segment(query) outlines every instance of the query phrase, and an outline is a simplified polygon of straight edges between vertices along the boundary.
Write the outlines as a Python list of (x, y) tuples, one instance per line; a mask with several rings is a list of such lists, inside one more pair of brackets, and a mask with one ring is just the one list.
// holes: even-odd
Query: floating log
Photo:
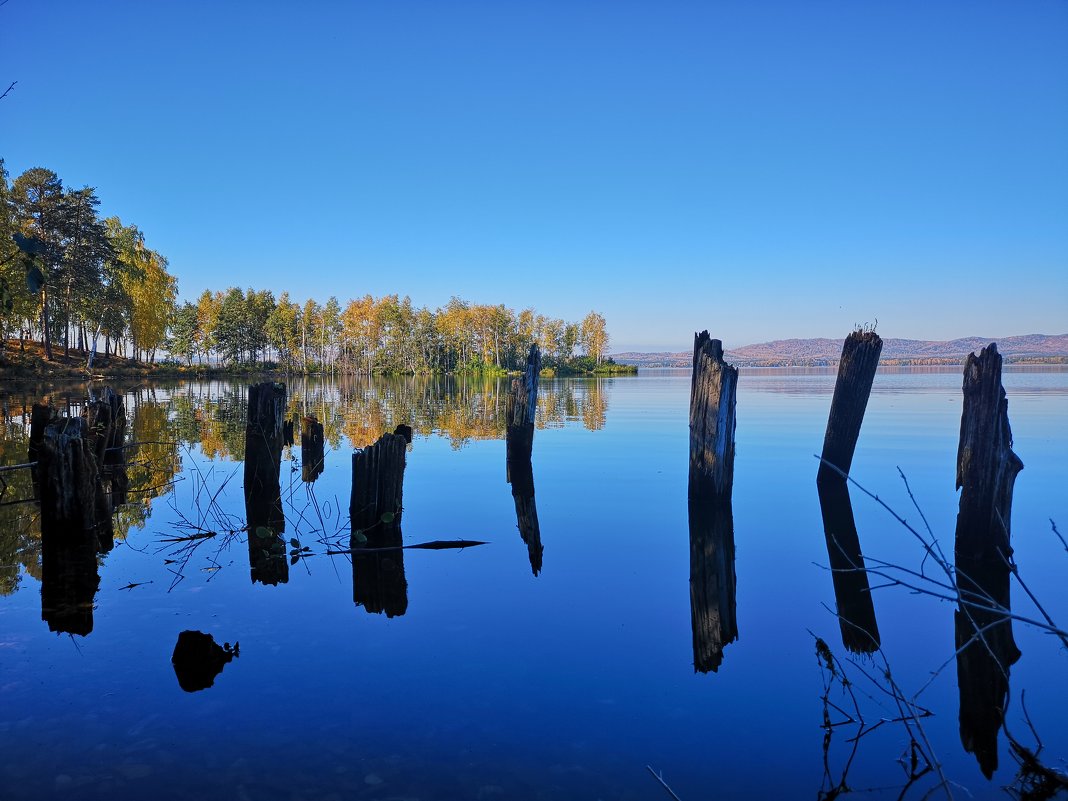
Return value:
[(528, 550), (528, 556), (533, 574), (537, 577), (542, 569), (543, 551), (535, 498), (531, 458), (541, 362), (540, 350), (536, 344), (532, 344), (528, 353), (527, 363), (522, 377), (513, 379), (506, 406), (506, 479), (511, 485), (520, 535)]
[(842, 477), (828, 465), (833, 465), (844, 473), (849, 473), (864, 415), (878, 365), (883, 343), (875, 331), (858, 330), (849, 334), (844, 342), (826, 430), (818, 477)]
[(691, 498), (706, 493), (722, 499), (729, 499), (732, 493), (735, 450), (736, 404), (738, 370), (724, 361), (721, 341), (710, 337), (706, 330), (695, 336), (690, 406), (690, 433), (689, 494)]
[(840, 476), (835, 474), (819, 478), (817, 485), (843, 646), (852, 653), (874, 653), (880, 646), (881, 642), (871, 593), (854, 517), (847, 482)]
[(303, 418), (301, 429), (301, 448), (302, 480), (309, 483), (315, 481), (324, 471), (325, 448), (324, 437), (324, 428), (314, 415)]
[(236, 643), (232, 649), (228, 642), (220, 647), (211, 635), (199, 631), (187, 630), (180, 633), (172, 655), (172, 665), (181, 688), (187, 692), (196, 692), (212, 686), (216, 677), (221, 673), (225, 665), (239, 655), (239, 647)]
[[(352, 459), (352, 484), (350, 498), (350, 548), (353, 552), (353, 600), (369, 613), (384, 613), (389, 617), (403, 615), (407, 607), (407, 586), (404, 570), (401, 525), (403, 506), (403, 480), (408, 441), (402, 432), (382, 435), (374, 445), (354, 452)], [(360, 546), (387, 550), (358, 553)]]
[(956, 577), (960, 601), (955, 616), (956, 625), (958, 684), (960, 691), (960, 736), (966, 750), (975, 754), (982, 772), (989, 778), (997, 766), (997, 740), (1008, 695), (1009, 667), (1021, 657), (1013, 636), (1011, 621), (1002, 611), (1010, 609), (1010, 565), (1013, 552), (1010, 539), (1011, 508), (1014, 482), (1024, 464), (1012, 450), (1012, 436), (1007, 413), (1008, 402), (1002, 383), (1002, 358), (993, 342), (977, 356), (969, 353), (964, 366), (963, 406), (957, 464), (956, 487), (961, 490), (955, 536)]
[(248, 417), (245, 436), (244, 486), (251, 581), (272, 585), (288, 582), (288, 564), (286, 558), (286, 544), (282, 535), (286, 529), (281, 499), (280, 473), (286, 388), (283, 383), (267, 382), (249, 387)]
[(732, 504), (730, 498), (721, 499), (705, 494), (699, 497), (688, 498), (688, 511), (690, 554), (690, 598), (694, 664), (695, 672), (717, 672), (723, 660), (723, 648), (737, 639), (735, 551)]

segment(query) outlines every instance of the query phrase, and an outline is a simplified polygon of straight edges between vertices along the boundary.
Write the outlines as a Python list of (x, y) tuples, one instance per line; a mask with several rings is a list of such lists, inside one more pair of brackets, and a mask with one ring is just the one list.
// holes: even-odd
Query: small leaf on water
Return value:
[(299, 541), (295, 538), (291, 538), (290, 543), (293, 548), (297, 549), (301, 547)]
[(360, 543), (367, 543), (367, 538), (360, 529), (353, 533), (353, 539)]
[(303, 551), (301, 552), (310, 552), (311, 550), (312, 549), (308, 546), (304, 546), (301, 550)]
[(272, 528), (265, 526), (257, 526), (255, 532), (257, 537), (263, 538), (267, 538), (271, 537), (274, 533)]
[(390, 512), (384, 512), (381, 516), (381, 522), (387, 524), (392, 523), (395, 517), (394, 513)]
[(291, 558), (290, 563), (292, 565), (296, 565), (299, 560), (299, 556), (294, 554)]

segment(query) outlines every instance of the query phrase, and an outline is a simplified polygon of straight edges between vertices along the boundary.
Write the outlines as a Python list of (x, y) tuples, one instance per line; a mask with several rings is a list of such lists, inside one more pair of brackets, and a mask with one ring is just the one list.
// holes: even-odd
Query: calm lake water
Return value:
[[(733, 513), (738, 640), (725, 646), (717, 672), (695, 672), (687, 486), (689, 374), (670, 370), (617, 379), (542, 381), (532, 466), (543, 553), (522, 541), (505, 469), (505, 383), (429, 379), (289, 383), (289, 415), (314, 413), (325, 426), (326, 465), (313, 484), (303, 481), (300, 445), (285, 449), (280, 472), (287, 538), (308, 549), (275, 586), (251, 581), (242, 485), (246, 384), (217, 382), (120, 387), (129, 416), (130, 500), (115, 516), (115, 548), (98, 559), (99, 586), (46, 588), (43, 610), (40, 528), (33, 503), (0, 508), (0, 799), (669, 799), (646, 765), (657, 771), (682, 800), (815, 797), (840, 783), (894, 799), (908, 780), (909, 731), (931, 747), (957, 798), (1006, 797), (1019, 772), (1002, 731), (997, 742), (999, 767), (989, 781), (961, 743), (953, 604), (895, 586), (873, 591), (882, 655), (851, 655), (843, 645), (815, 477), (835, 376), (832, 370), (743, 370), (740, 378)], [(957, 501), (954, 482), (961, 407), (961, 372), (919, 368), (879, 372), (851, 475), (917, 526), (923, 525), (896, 470), (901, 467), (939, 543), (951, 554)], [(1068, 371), (1006, 370), (1005, 379), (1016, 451), (1026, 465), (1016, 482), (1012, 527), (1017, 562), (1030, 589), (1061, 628), (1068, 626), (1068, 556), (1049, 519), (1068, 532)], [(351, 454), (400, 422), (415, 428), (404, 481), (404, 544), (464, 538), (489, 543), (462, 550), (404, 550), (375, 576), (330, 551), (346, 547)], [(1044, 745), (1043, 761), (1062, 770), (1068, 757), (1068, 652), (1054, 637), (1017, 622), (1013, 631), (1023, 656), (1011, 669), (1008, 729), (1023, 745), (1036, 746), (1024, 709)], [(864, 556), (920, 570), (924, 553), (910, 533), (854, 486), (851, 502)], [(183, 690), (171, 660), (180, 632), (201, 631), (240, 649), (203, 690)], [(4, 389), (3, 465), (26, 461), (30, 405), (41, 389)], [(887, 664), (900, 690), (932, 714), (906, 726), (882, 676)], [(816, 637), (825, 641), (850, 676), (856, 705), (816, 657)], [(27, 471), (5, 474), (4, 502), (33, 495)], [(85, 390), (59, 388), (52, 401), (77, 413)], [(939, 780), (934, 771), (916, 781), (904, 797), (919, 798)], [(1013, 611), (1040, 616), (1016, 584)], [(825, 742), (824, 712), (833, 723), (862, 716), (865, 723), (837, 725)], [(353, 601), (385, 593), (384, 605)], [(216, 536), (181, 540), (204, 529)]]

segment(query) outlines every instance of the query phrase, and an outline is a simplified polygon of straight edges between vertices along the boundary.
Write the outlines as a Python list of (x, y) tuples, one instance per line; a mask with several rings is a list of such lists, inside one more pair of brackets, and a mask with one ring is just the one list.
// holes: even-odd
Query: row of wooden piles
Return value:
[[(955, 619), (955, 645), (960, 703), (960, 734), (965, 750), (975, 754), (981, 769), (989, 778), (997, 766), (997, 741), (1008, 695), (1009, 667), (1020, 658), (1009, 616), (1012, 555), (1010, 524), (1013, 485), (1023, 464), (1014, 452), (1002, 379), (1002, 359), (993, 343), (977, 354), (969, 355), (964, 366), (963, 403), (955, 485), (961, 492), (956, 526), (953, 570), (959, 595)], [(691, 614), (695, 671), (716, 671), (721, 664), (724, 646), (738, 637), (732, 501), (738, 370), (724, 362), (721, 343), (703, 332), (695, 336), (690, 415), (689, 501)], [(872, 653), (882, 644), (849, 493), (848, 477), (882, 349), (882, 339), (872, 331), (857, 330), (844, 341), (817, 477), (817, 483), (843, 645), (852, 652)]]

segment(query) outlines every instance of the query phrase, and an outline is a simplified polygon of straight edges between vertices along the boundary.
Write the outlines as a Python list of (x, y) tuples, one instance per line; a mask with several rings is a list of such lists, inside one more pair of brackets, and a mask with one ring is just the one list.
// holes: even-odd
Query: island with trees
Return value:
[(379, 297), (296, 301), (284, 290), (277, 298), (271, 290), (231, 287), (223, 291), (204, 290), (195, 301), (179, 302), (178, 285), (165, 256), (147, 246), (143, 231), (116, 216), (100, 219), (95, 189), (65, 187), (57, 173), (40, 167), (29, 169), (10, 182), (0, 159), (0, 371), (51, 374), (122, 369), (138, 372), (195, 371), (270, 371), (353, 374), (418, 374), (448, 372), (503, 374), (522, 368), (531, 342), (539, 345), (547, 374), (623, 374), (637, 372), (634, 366), (615, 364), (607, 355), (609, 340), (605, 318), (593, 310), (578, 322), (552, 318), (529, 308), (517, 312), (507, 306), (471, 303), (455, 296), (439, 308), (414, 307), (410, 299), (396, 294)]

